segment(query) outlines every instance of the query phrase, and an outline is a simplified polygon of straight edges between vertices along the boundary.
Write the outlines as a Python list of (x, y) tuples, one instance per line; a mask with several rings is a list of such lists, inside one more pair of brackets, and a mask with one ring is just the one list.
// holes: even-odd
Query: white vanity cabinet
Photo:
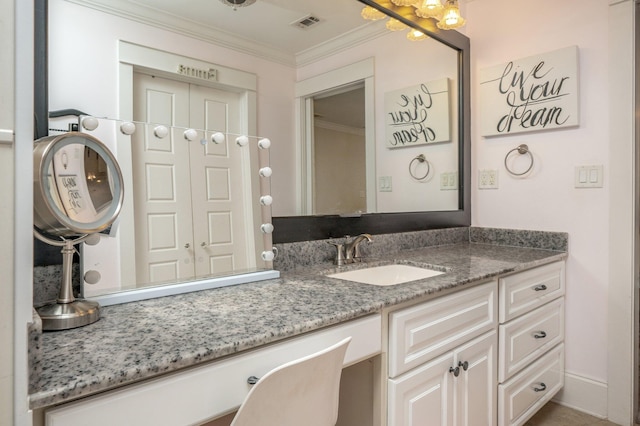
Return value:
[(498, 426), (522, 425), (560, 390), (564, 383), (564, 317), (565, 263), (560, 261), (499, 278), (500, 305), (498, 388)]
[(420, 425), (494, 425), (496, 421), (497, 333), (497, 283), (492, 281), (475, 287), (390, 313), (389, 318), (389, 335), (388, 424), (397, 426)]

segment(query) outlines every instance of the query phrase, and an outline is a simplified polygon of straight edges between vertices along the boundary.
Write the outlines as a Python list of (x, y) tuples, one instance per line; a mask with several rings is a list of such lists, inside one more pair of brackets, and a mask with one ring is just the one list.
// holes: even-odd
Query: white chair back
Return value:
[(340, 378), (346, 350), (351, 338), (351, 336), (330, 347), (305, 357), (289, 362), (270, 371), (254, 385), (232, 421), (231, 426), (334, 426), (337, 420), (338, 412)]

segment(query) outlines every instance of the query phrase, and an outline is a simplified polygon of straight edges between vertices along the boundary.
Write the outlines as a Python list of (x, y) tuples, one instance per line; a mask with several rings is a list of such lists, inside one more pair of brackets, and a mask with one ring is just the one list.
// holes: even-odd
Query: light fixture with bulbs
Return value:
[[(443, 5), (441, 0), (390, 0), (395, 5), (401, 7), (413, 6), (415, 15), (421, 18), (429, 18), (437, 21), (437, 28), (444, 30), (456, 29), (465, 25), (466, 21), (460, 14), (458, 0), (444, 0), (445, 4)], [(371, 6), (365, 6), (361, 14), (364, 19), (371, 20), (378, 20), (385, 16), (382, 12)], [(394, 31), (402, 30), (408, 26), (394, 18), (389, 18), (386, 24), (387, 29)], [(407, 39), (415, 41), (427, 38), (427, 35), (420, 31), (410, 29)]]
[(363, 8), (361, 12), (361, 16), (365, 19), (374, 21), (386, 18), (386, 15), (380, 11), (379, 10), (367, 5)]
[(438, 28), (444, 29), (446, 30), (459, 28), (465, 25), (466, 21), (460, 14), (457, 0), (446, 0), (446, 4), (444, 8), (443, 16), (442, 17), (437, 24)]

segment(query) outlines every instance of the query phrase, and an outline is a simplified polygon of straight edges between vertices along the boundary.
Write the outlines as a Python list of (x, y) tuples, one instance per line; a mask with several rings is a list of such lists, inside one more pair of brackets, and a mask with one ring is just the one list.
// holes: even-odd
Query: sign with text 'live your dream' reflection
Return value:
[(449, 79), (441, 79), (385, 93), (385, 119), (387, 148), (394, 148), (442, 142), (447, 142), (451, 140), (450, 132)]
[(566, 48), (534, 56), (516, 60), (480, 70), (481, 128), (483, 136), (492, 136), (575, 126), (579, 125), (578, 106), (578, 49), (576, 45)]

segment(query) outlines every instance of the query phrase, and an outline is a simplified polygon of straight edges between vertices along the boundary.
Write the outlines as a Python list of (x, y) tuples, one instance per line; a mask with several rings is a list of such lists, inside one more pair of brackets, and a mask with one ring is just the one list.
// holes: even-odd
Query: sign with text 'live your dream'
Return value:
[(387, 148), (395, 148), (450, 141), (449, 94), (449, 78), (441, 79), (385, 93), (385, 110), (386, 144)]
[(480, 70), (481, 129), (483, 136), (492, 136), (561, 128), (579, 125), (578, 74), (578, 46), (566, 48), (526, 58), (516, 60)]

